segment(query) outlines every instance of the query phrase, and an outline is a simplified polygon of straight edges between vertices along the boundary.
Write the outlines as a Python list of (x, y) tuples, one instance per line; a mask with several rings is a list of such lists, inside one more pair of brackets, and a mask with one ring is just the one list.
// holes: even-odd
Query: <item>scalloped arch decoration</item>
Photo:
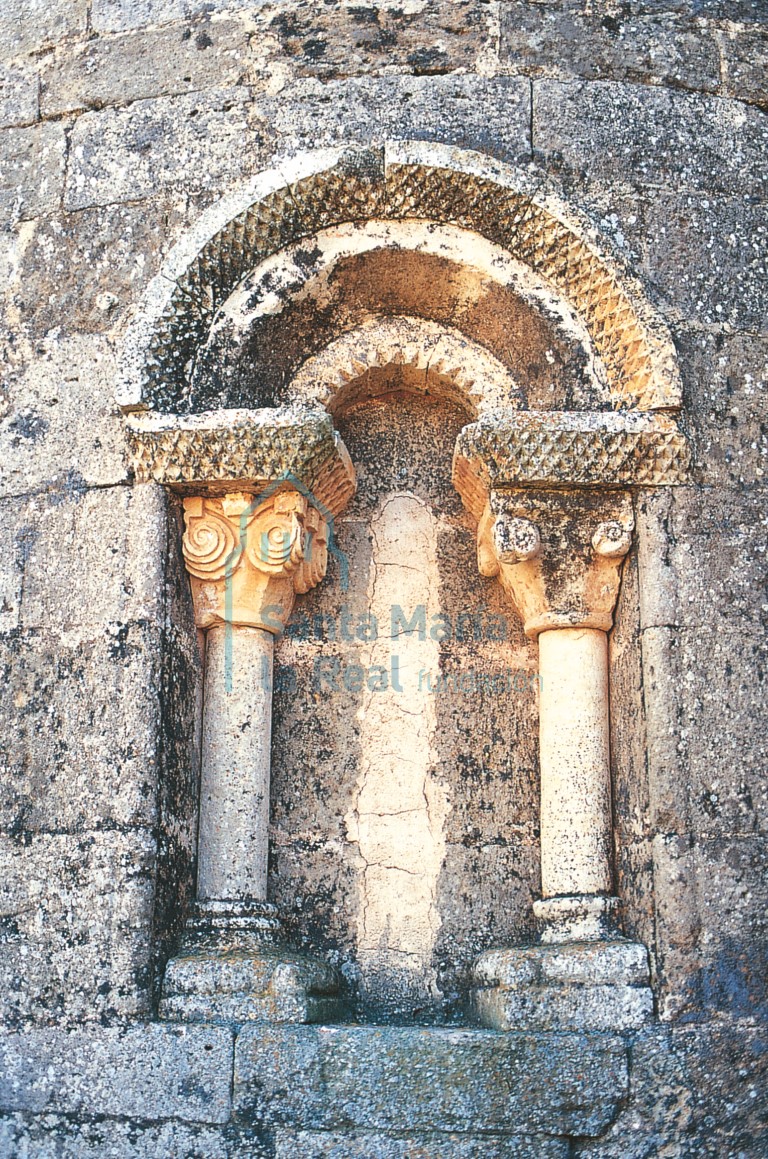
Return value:
[[(613, 395), (624, 409), (677, 410), (682, 400), (673, 347), (665, 325), (647, 303), (638, 284), (606, 252), (593, 226), (551, 196), (540, 196), (530, 186), (530, 178), (479, 155), (442, 146), (398, 144), (376, 149), (339, 150), (295, 159), (291, 174), (274, 170), (251, 183), (236, 196), (225, 199), (173, 253), (146, 293), (143, 310), (127, 335), (123, 383), (117, 398), (125, 410), (150, 409), (173, 413), (189, 412), (189, 380), (197, 349), (205, 343), (219, 307), (255, 265), (289, 245), (335, 225), (372, 219), (417, 219), (466, 228), (499, 245), (542, 277), (580, 314), (608, 374)], [(231, 209), (237, 209), (226, 221), (215, 222)], [(204, 240), (199, 236), (207, 227), (211, 234)]]

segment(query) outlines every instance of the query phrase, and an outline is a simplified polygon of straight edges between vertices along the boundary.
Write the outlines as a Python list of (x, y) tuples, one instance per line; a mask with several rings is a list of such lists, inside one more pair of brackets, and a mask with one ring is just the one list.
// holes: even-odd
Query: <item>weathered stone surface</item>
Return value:
[(158, 816), (155, 788), (160, 721), (159, 684), (160, 632), (142, 624), (114, 622), (82, 633), (59, 631), (12, 633), (0, 639), (0, 679), (15, 692), (0, 711), (0, 830), (22, 842), (35, 832), (76, 831), (106, 824), (153, 824)]
[(632, 1046), (632, 1091), (628, 1104), (600, 1141), (579, 1142), (575, 1153), (595, 1159), (648, 1159), (658, 1156), (694, 1155), (717, 1159), (727, 1155), (760, 1159), (768, 1141), (768, 1114), (765, 1097), (766, 1043), (763, 1027), (747, 1022), (671, 1029), (652, 1027), (639, 1033)]
[(267, 1121), (300, 1129), (333, 1129), (401, 1130), (406, 1122), (412, 1131), (422, 1130), (536, 1132), (591, 1135), (603, 1130), (626, 1091), (626, 1060), (621, 1040), (608, 1036), (568, 1035), (561, 1036), (500, 1034), (490, 1031), (413, 1028), (326, 1027), (281, 1029), (245, 1029), (237, 1038), (235, 1058), (234, 1113), (256, 1124)]
[(723, 57), (724, 87), (728, 95), (764, 108), (768, 105), (768, 86), (766, 82), (766, 67), (768, 63), (768, 31), (765, 27), (763, 18), (762, 26), (740, 27), (733, 23), (726, 25), (719, 34), (719, 41)]
[(129, 30), (156, 24), (162, 25), (180, 20), (187, 20), (223, 10), (234, 10), (251, 7), (251, 0), (93, 0), (91, 20), (94, 30), (100, 33)]
[(760, 112), (733, 101), (610, 82), (566, 83), (545, 80), (534, 82), (533, 146), (569, 183), (596, 182), (611, 185), (613, 191), (659, 186), (681, 191), (765, 196), (766, 178), (762, 161), (768, 139), (768, 129)]
[(67, 210), (144, 198), (166, 186), (182, 183), (193, 190), (215, 188), (254, 172), (263, 160), (263, 120), (249, 103), (246, 89), (228, 88), (204, 93), (137, 101), (128, 108), (85, 113), (75, 123), (70, 140), (71, 158), (64, 201)]
[(653, 997), (650, 987), (599, 985), (574, 986), (570, 985), (532, 985), (513, 990), (500, 987), (474, 990), (472, 997), (472, 1011), (479, 1022), (496, 1030), (531, 1033), (531, 1029), (561, 1033), (569, 1031), (590, 1031), (616, 1033), (639, 1028), (649, 1022), (653, 1014)]
[(768, 843), (765, 837), (729, 836), (724, 839), (700, 842), (695, 853), (699, 912), (700, 916), (701, 998), (704, 1009), (726, 1013), (738, 1017), (765, 1017), (768, 1006)]
[(518, 1136), (490, 1138), (486, 1136), (464, 1136), (452, 1134), (389, 1136), (378, 1133), (343, 1133), (279, 1130), (276, 1134), (276, 1159), (291, 1159), (298, 1154), (304, 1159), (565, 1159), (568, 1153), (568, 1141), (545, 1136)]
[(433, 78), (423, 76), (350, 79), (323, 84), (311, 79), (295, 82), (276, 96), (258, 98), (255, 107), (288, 149), (307, 148), (336, 143), (381, 141), (387, 138), (439, 141), (485, 151), (506, 160), (528, 159), (530, 148), (530, 107), (528, 82), (515, 78), (492, 78), (460, 75)]
[(246, 67), (247, 32), (242, 22), (213, 20), (200, 25), (186, 24), (114, 37), (103, 37), (70, 46), (66, 45), (43, 61), (40, 82), (40, 107), (43, 117), (58, 116), (67, 112), (110, 105), (121, 105), (142, 99), (236, 85), (242, 80)]
[(0, 911), (3, 915), (0, 966), (4, 983), (0, 1006), (1, 1020), (12, 1025), (24, 1020), (70, 1023), (147, 1017), (150, 1011), (151, 953), (147, 932), (152, 926), (156, 840), (148, 830), (109, 828), (68, 833), (0, 836)]
[[(185, 193), (133, 204), (104, 206), (39, 219), (16, 227), (13, 253), (9, 258), (7, 294), (18, 331), (37, 341), (47, 335), (106, 332), (120, 323), (133, 299), (155, 272), (178, 230), (186, 224), (193, 209)], [(104, 384), (102, 407), (112, 406), (114, 381)], [(78, 360), (69, 337), (72, 361)], [(69, 382), (74, 372), (70, 366), (66, 372)]]
[(38, 78), (32, 69), (15, 66), (0, 66), (0, 128), (30, 124), (38, 119)]
[(0, 52), (5, 59), (37, 51), (41, 48), (54, 45), (60, 40), (78, 34), (85, 34), (87, 26), (88, 0), (23, 0), (23, 4), (13, 2), (3, 6), (0, 16)]
[[(61, 339), (55, 334), (36, 347), (37, 357), (26, 365), (26, 371), (8, 375), (6, 403), (0, 425), (3, 453), (0, 463), (0, 495), (21, 497), (36, 492), (45, 492), (73, 504), (88, 485), (109, 485), (128, 481), (128, 467), (125, 454), (125, 432), (112, 396), (115, 371), (114, 353), (103, 339), (84, 336)], [(19, 354), (19, 333), (15, 334), (7, 358), (10, 363)], [(15, 310), (8, 312), (10, 317), (18, 316)]]
[(47, 1028), (0, 1035), (1, 1080), (0, 1085), (0, 1107), (4, 1111), (86, 1113), (154, 1119), (176, 1118), (191, 1122), (224, 1123), (229, 1116), (232, 1034), (224, 1029), (208, 1027), (183, 1028), (149, 1024), (130, 1028), (114, 1029), (96, 1028), (65, 1031)]
[(159, 1008), (160, 1017), (169, 1022), (192, 1022), (223, 1025), (304, 1023), (326, 1023), (344, 1020), (345, 1010), (337, 998), (338, 980), (335, 971), (327, 962), (311, 959), (279, 946), (265, 945), (260, 948), (237, 949), (238, 939), (236, 931), (217, 955), (205, 946), (184, 950), (169, 962), (164, 975), (162, 999)]
[(139, 1120), (83, 1117), (74, 1118), (55, 1114), (34, 1115), (18, 1113), (0, 1117), (0, 1148), (7, 1159), (21, 1159), (32, 1154), (38, 1159), (102, 1159), (107, 1154), (114, 1159), (192, 1159), (268, 1159), (268, 1151), (260, 1149), (257, 1140), (246, 1137), (241, 1151), (225, 1128), (169, 1120), (158, 1125)]
[(20, 523), (20, 514), (17, 502), (0, 501), (0, 557), (4, 562), (3, 570), (0, 574), (0, 633), (10, 632), (18, 628), (23, 578), (23, 559), (26, 537), (19, 539)]
[[(766, 589), (768, 585), (768, 565), (764, 544), (755, 533), (764, 523), (765, 515), (759, 504), (765, 490), (761, 489), (752, 504), (741, 506), (746, 515), (752, 507), (756, 521), (748, 538), (736, 531), (696, 535), (687, 530), (678, 531), (679, 538), (671, 554), (678, 575), (681, 607), (680, 623), (695, 631), (698, 627), (698, 610), (702, 605), (710, 609), (716, 601), (723, 600), (727, 603), (731, 617), (726, 629), (730, 634), (747, 633), (766, 624)], [(722, 631), (709, 619), (700, 630), (703, 637)], [(735, 510), (742, 505), (736, 496), (732, 505)], [(759, 667), (750, 669), (754, 678), (759, 672)], [(758, 636), (753, 643), (759, 646), (762, 642)], [(721, 668), (726, 658), (721, 651)], [(684, 508), (679, 518), (686, 518)], [(723, 675), (729, 674), (723, 666)]]
[(401, 72), (429, 76), (461, 70), (476, 71), (495, 57), (493, 41), (494, 24), (492, 11), (476, 0), (461, 0), (457, 3), (433, 0), (410, 10), (407, 5), (392, 9), (379, 5), (309, 9), (294, 0), (264, 4), (253, 14), (257, 30), (253, 48), (261, 69), (273, 75), (333, 77)]
[(55, 212), (60, 206), (64, 183), (66, 140), (65, 129), (63, 123), (47, 123), (27, 128), (12, 128), (2, 131), (3, 156), (0, 171), (0, 213), (12, 220), (33, 218), (40, 214)]
[[(764, 336), (682, 326), (675, 334), (689, 405), (690, 421), (694, 436), (695, 478), (708, 487), (705, 503), (688, 503), (684, 518), (694, 526), (707, 516), (714, 503), (727, 521), (733, 517), (726, 512), (738, 512), (747, 497), (733, 492), (720, 493), (719, 486), (759, 483), (768, 480), (768, 443), (765, 430), (764, 399), (768, 384), (768, 339)], [(751, 278), (748, 292), (756, 295), (754, 316), (758, 313), (761, 291)]]
[(672, 308), (695, 324), (728, 326), (765, 335), (768, 298), (768, 275), (765, 258), (768, 229), (768, 214), (763, 202), (739, 201), (706, 194), (677, 195), (659, 192), (644, 211), (647, 242), (644, 247), (643, 267), (649, 279), (668, 300)]
[(472, 1011), (479, 1022), (496, 1030), (588, 1030), (616, 1032), (639, 1028), (648, 1021), (653, 1012), (653, 997), (649, 986), (647, 950), (644, 946), (618, 940), (530, 946), (491, 951), (481, 955), (473, 970)]
[[(25, 582), (22, 600), (23, 627), (58, 630), (107, 622), (117, 625), (139, 620), (157, 624), (162, 615), (163, 565), (166, 531), (166, 498), (162, 489), (148, 485), (132, 488), (123, 486), (93, 489), (73, 488), (63, 493), (56, 507), (45, 502), (42, 496), (30, 499), (25, 508)], [(119, 656), (119, 626), (115, 630)]]
[(714, 92), (720, 85), (720, 58), (715, 37), (708, 28), (694, 25), (662, 12), (657, 15), (636, 16), (631, 10), (595, 11), (587, 5), (546, 5), (534, 2), (501, 5), (501, 34), (499, 54), (502, 68), (539, 77), (575, 77), (591, 80), (607, 79)]

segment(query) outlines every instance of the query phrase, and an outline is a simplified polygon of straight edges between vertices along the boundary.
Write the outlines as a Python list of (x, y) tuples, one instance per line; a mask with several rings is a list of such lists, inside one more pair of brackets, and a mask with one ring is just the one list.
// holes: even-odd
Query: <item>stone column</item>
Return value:
[(623, 493), (584, 494), (552, 491), (493, 497), (478, 525), (478, 562), (483, 575), (498, 576), (529, 636), (538, 640), (541, 678), (540, 731), (542, 897), (533, 907), (542, 925), (542, 946), (489, 952), (476, 963), (473, 1003), (480, 1020), (499, 1029), (530, 1025), (611, 1027), (640, 1024), (652, 1009), (645, 948), (621, 940), (617, 923), (618, 900), (613, 894), (609, 721), (608, 637), (620, 584), (622, 561), (630, 547), (633, 524), (631, 500)]
[(205, 637), (205, 666), (198, 846), (197, 897), (201, 903), (221, 899), (267, 901), (267, 881), (272, 696), (273, 634), (260, 627), (233, 626), (228, 649), (227, 626), (219, 625), (209, 628)]
[(305, 592), (323, 578), (327, 563), (327, 529), (323, 518), (296, 489), (284, 488), (259, 501), (247, 492), (232, 492), (220, 498), (188, 498), (183, 501), (186, 527), (182, 550), (191, 579), (196, 625), (205, 632), (205, 667), (198, 853), (197, 901), (180, 955), (167, 964), (160, 1016), (185, 1021), (316, 1021), (338, 1016), (334, 998), (338, 984), (332, 967), (281, 948), (279, 915), (267, 901), (267, 884), (273, 643), (286, 625), (297, 592)]
[(540, 683), (541, 861), (542, 894), (544, 898), (573, 895), (611, 894), (612, 887), (611, 858), (611, 798), (609, 750), (607, 634), (599, 629), (574, 627), (548, 630), (538, 636)]

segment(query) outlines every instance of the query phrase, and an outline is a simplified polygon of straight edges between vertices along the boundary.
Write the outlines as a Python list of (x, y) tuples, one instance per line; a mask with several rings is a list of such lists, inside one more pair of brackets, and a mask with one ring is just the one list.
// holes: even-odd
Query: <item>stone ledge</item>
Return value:
[(307, 489), (307, 497), (325, 509), (322, 513), (336, 516), (344, 507), (355, 490), (355, 472), (345, 447), (336, 434), (330, 416), (324, 412), (286, 408), (216, 410), (179, 418), (167, 415), (133, 414), (127, 421), (127, 436), (137, 482), (164, 483), (183, 493), (213, 496), (239, 490), (260, 492), (282, 482), (295, 483)]
[(151, 1119), (177, 1118), (187, 1122), (224, 1123), (229, 1119), (232, 1035), (227, 1029), (207, 1027), (181, 1028), (145, 1023), (128, 1028), (36, 1029), (0, 1034), (0, 1112), (83, 1113)]
[(610, 485), (643, 486), (675, 485), (688, 481), (689, 448), (685, 437), (671, 417), (643, 412), (559, 412), (517, 411), (504, 409), (464, 428), (457, 439), (453, 470), (454, 483), (468, 508), (479, 519), (491, 490), (525, 486), (601, 486)]
[(405, 1123), (412, 1132), (546, 1133), (596, 1136), (608, 1126), (627, 1093), (627, 1055), (622, 1039), (607, 1035), (502, 1034), (492, 1031), (404, 1027), (324, 1027), (245, 1028), (238, 1037), (235, 1055), (234, 1112), (244, 1122), (309, 1131), (400, 1131)]

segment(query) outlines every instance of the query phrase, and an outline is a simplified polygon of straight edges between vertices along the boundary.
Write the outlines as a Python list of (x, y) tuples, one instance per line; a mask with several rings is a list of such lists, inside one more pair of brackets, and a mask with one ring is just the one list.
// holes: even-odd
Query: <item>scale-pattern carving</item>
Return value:
[(197, 349), (205, 342), (217, 310), (250, 269), (287, 245), (333, 225), (374, 218), (419, 218), (464, 226), (500, 245), (552, 283), (581, 314), (611, 378), (615, 404), (631, 408), (673, 408), (680, 405), (679, 383), (663, 342), (658, 339), (603, 260), (571, 228), (529, 197), (505, 188), (490, 179), (448, 169), (406, 164), (383, 165), (383, 153), (369, 150), (356, 164), (353, 155), (333, 168), (273, 192), (236, 217), (208, 242), (177, 283), (171, 300), (150, 341), (146, 367), (145, 399), (159, 410), (180, 412), (189, 408), (189, 385)]
[(261, 490), (283, 480), (301, 484), (325, 513), (335, 516), (343, 509), (355, 491), (355, 474), (346, 449), (336, 437), (329, 416), (296, 416), (292, 422), (258, 423), (224, 413), (216, 426), (186, 425), (183, 420), (170, 420), (164, 425), (148, 425), (139, 415), (128, 422), (128, 443), (136, 481), (162, 483), (184, 492), (213, 495), (236, 489)]
[(481, 422), (465, 427), (457, 439), (453, 469), (454, 483), (469, 510), (479, 519), (491, 490), (534, 485), (560, 486), (564, 484), (585, 486), (628, 485), (650, 486), (680, 484), (686, 481), (689, 462), (689, 449), (684, 435), (666, 419), (644, 429), (569, 429), (554, 422), (544, 423), (522, 413), (514, 425), (502, 422)]

